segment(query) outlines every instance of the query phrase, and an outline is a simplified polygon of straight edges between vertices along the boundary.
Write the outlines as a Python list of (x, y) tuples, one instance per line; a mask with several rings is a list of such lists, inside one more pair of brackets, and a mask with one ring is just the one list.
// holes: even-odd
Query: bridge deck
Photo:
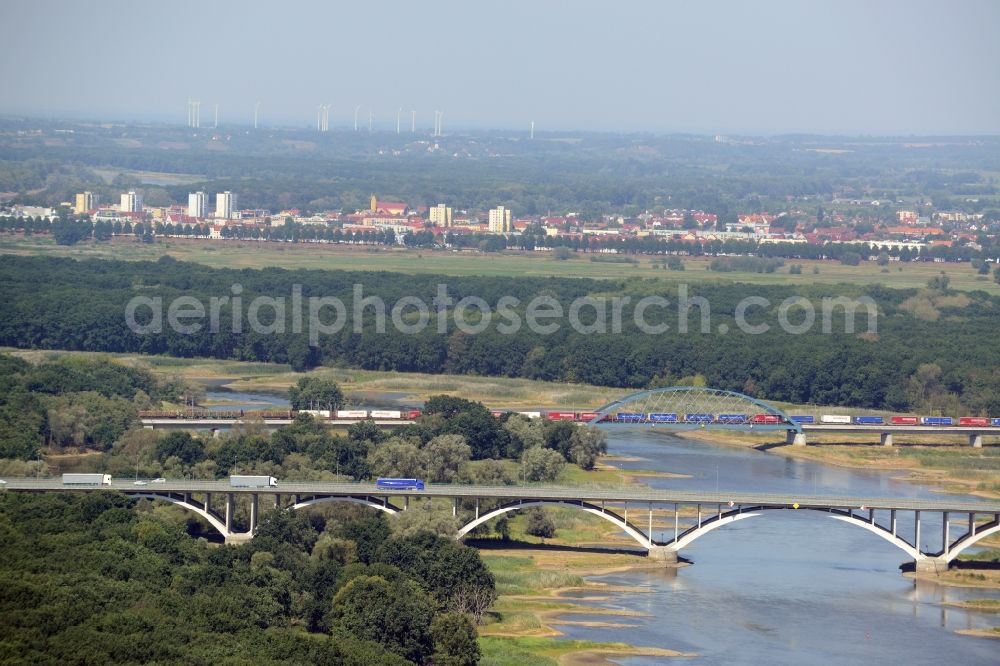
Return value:
[(272, 494), (314, 496), (344, 496), (482, 498), (512, 500), (523, 499), (576, 500), (596, 502), (637, 502), (641, 503), (726, 505), (730, 502), (743, 506), (791, 506), (795, 504), (804, 509), (846, 509), (907, 510), (1000, 513), (1000, 500), (929, 499), (824, 495), (799, 495), (733, 492), (702, 492), (663, 490), (526, 486), (428, 485), (424, 491), (382, 489), (371, 483), (282, 482), (278, 487), (247, 488), (230, 486), (228, 480), (209, 481), (181, 480), (136, 485), (130, 481), (115, 480), (111, 486), (65, 485), (58, 479), (10, 478), (0, 487), (10, 491), (52, 492), (57, 491), (116, 491), (128, 493), (197, 493)]

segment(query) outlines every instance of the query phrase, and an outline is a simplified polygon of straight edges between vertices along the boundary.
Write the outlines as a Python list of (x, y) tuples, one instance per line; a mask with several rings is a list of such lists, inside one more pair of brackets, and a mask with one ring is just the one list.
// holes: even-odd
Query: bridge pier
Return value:
[(225, 544), (230, 545), (240, 545), (249, 542), (252, 538), (252, 533), (232, 533), (225, 536)]
[(981, 433), (974, 433), (969, 435), (970, 446), (977, 448), (982, 448), (982, 439), (983, 437)]
[(805, 433), (798, 432), (791, 430), (786, 431), (786, 444), (789, 444), (797, 446), (803, 446), (807, 444)]
[(653, 546), (648, 549), (647, 557), (651, 560), (664, 565), (662, 566), (672, 566), (678, 564), (678, 551), (668, 546)]
[(919, 573), (929, 573), (938, 574), (946, 572), (949, 567), (949, 562), (943, 559), (934, 557), (936, 558), (924, 558), (915, 561), (915, 571)]
[(884, 446), (890, 447), (893, 446), (893, 437), (892, 433), (888, 432), (884, 432), (880, 434), (880, 443)]

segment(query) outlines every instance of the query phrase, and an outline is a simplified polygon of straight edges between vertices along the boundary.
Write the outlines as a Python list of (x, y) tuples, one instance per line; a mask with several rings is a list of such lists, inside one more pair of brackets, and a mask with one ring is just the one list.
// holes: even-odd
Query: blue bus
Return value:
[(425, 490), (425, 485), (424, 481), (418, 479), (400, 478), (378, 478), (376, 482), (376, 486), (381, 489), (400, 490)]
[(677, 413), (648, 413), (649, 421), (655, 423), (677, 423), (678, 419)]

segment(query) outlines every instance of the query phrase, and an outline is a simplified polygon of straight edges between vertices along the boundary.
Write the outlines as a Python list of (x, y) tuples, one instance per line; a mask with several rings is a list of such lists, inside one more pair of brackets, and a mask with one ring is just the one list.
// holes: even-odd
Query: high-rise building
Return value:
[(434, 226), (447, 228), (452, 226), (452, 208), (448, 207), (444, 204), (439, 204), (429, 209), (429, 220)]
[(503, 206), (499, 206), (489, 211), (489, 231), (492, 233), (508, 233), (513, 231), (512, 216), (511, 211)]
[(216, 202), (215, 217), (219, 219), (231, 219), (236, 208), (236, 195), (229, 191), (216, 194)]
[(120, 212), (126, 212), (136, 213), (142, 211), (142, 196), (134, 191), (130, 191), (121, 195), (120, 206)]
[(188, 206), (188, 216), (195, 218), (206, 218), (208, 215), (208, 199), (205, 192), (199, 191), (200, 192), (189, 193)]
[(97, 208), (97, 196), (91, 192), (76, 193), (74, 211), (77, 214), (82, 214)]

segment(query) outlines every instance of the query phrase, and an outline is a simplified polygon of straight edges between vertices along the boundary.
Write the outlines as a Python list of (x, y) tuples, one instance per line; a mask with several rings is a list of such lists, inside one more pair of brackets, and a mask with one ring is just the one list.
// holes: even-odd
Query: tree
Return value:
[(423, 449), (424, 465), (428, 479), (433, 482), (451, 483), (455, 478), (460, 467), (469, 461), (471, 454), (471, 449), (460, 434), (444, 434), (436, 437), (429, 441)]
[(162, 461), (171, 456), (177, 456), (184, 463), (189, 465), (199, 462), (204, 458), (205, 448), (202, 441), (193, 437), (188, 431), (172, 431), (156, 443), (156, 457)]
[(593, 469), (597, 457), (607, 451), (607, 436), (601, 429), (589, 426), (578, 426), (571, 437), (569, 451), (570, 460), (586, 470)]
[(526, 481), (553, 481), (558, 477), (565, 463), (565, 459), (559, 452), (544, 448), (531, 448), (524, 451), (521, 458), (522, 475)]
[(861, 255), (856, 252), (844, 252), (840, 257), (840, 261), (843, 265), (854, 266), (858, 266), (861, 261)]
[(435, 648), (433, 659), (435, 666), (475, 666), (481, 657), (481, 652), (478, 644), (476, 631), (472, 623), (466, 615), (458, 613), (439, 613), (432, 622), (430, 630)]
[(331, 627), (340, 627), (359, 639), (376, 641), (392, 652), (417, 663), (424, 663), (433, 651), (433, 641), (429, 627), (435, 611), (426, 594), (416, 582), (405, 577), (392, 582), (381, 576), (361, 575), (350, 580), (333, 598), (328, 620)]
[(374, 474), (380, 477), (414, 478), (421, 479), (426, 476), (426, 459), (416, 442), (412, 440), (394, 437), (373, 448), (369, 454), (368, 461)]
[(543, 539), (555, 536), (555, 524), (542, 507), (533, 507), (525, 510), (526, 518), (526, 533)]
[(307, 376), (299, 379), (296, 385), (289, 389), (289, 399), (292, 409), (301, 410), (307, 409), (320, 410), (337, 410), (344, 404), (344, 396), (338, 384), (332, 380), (314, 376)]

